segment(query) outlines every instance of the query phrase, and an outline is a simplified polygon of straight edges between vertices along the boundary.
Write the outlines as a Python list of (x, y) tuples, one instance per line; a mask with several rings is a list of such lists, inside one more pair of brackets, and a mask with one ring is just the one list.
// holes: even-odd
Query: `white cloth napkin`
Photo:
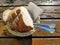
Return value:
[(40, 15), (42, 14), (43, 10), (35, 4), (32, 2), (31, 1), (28, 5), (28, 11), (30, 12), (31, 16), (33, 19), (34, 23), (40, 23)]

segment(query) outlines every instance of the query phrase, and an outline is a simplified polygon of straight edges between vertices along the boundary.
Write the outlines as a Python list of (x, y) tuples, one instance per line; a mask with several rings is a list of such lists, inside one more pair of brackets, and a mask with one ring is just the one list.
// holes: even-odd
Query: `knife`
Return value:
[(36, 26), (36, 28), (43, 30), (47, 32), (54, 33), (55, 31), (55, 29), (53, 28), (49, 28), (41, 26)]
[(54, 23), (50, 24), (38, 24), (38, 26), (41, 26), (49, 28), (55, 28), (56, 24), (52, 24)]

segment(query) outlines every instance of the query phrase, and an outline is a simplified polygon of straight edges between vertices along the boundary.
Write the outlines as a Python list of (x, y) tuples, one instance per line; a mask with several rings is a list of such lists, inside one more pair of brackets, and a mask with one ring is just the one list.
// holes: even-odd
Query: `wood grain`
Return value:
[(49, 38), (45, 39), (47, 38), (42, 39), (44, 38), (36, 38), (32, 39), (32, 45), (60, 45), (60, 38), (55, 39), (57, 38), (52, 39), (54, 38), (47, 39)]
[[(56, 32), (52, 34), (43, 30), (41, 30), (41, 29), (36, 31), (33, 35), (34, 36), (60, 36), (60, 21), (41, 21), (41, 23), (49, 23), (47, 24), (51, 23), (55, 23), (56, 25)], [(58, 34), (58, 32), (59, 32), (59, 33)]]
[[(58, 31), (53, 34), (50, 34), (50, 33), (43, 30), (37, 30), (34, 34), (33, 32), (32, 36), (60, 36), (60, 21), (41, 21), (41, 23), (55, 23), (56, 25), (56, 31)], [(6, 30), (5, 24), (4, 26), (3, 23), (0, 23), (0, 36), (3, 32), (3, 30)]]
[[(32, 38), (32, 39), (19, 39), (18, 40), (16, 39), (11, 42), (11, 40), (7, 39), (5, 40), (3, 39), (4, 40), (4, 44), (7, 44), (8, 42), (11, 42), (13, 45), (22, 45), (25, 44), (27, 45), (30, 44), (30, 45), (47, 45), (47, 44), (54, 45), (54, 44), (57, 44), (58, 45), (60, 44), (60, 38), (57, 39), (46, 39), (44, 38), (44, 39), (42, 38), (42, 39), (41, 38)], [(42, 36), (49, 36), (50, 35), (51, 36), (51, 35), (54, 36), (55, 35), (55, 36), (60, 36), (60, 33), (56, 33), (56, 32), (54, 34), (50, 34), (49, 32), (46, 32), (42, 30), (39, 30), (37, 31), (34, 34), (32, 34), (32, 36), (41, 36), (42, 35)], [(60, 21), (52, 21), (52, 22), (49, 22), (49, 21), (42, 21), (41, 23), (55, 23), (56, 24), (56, 31), (60, 32), (59, 28), (60, 29)], [(6, 29), (5, 25), (2, 24), (0, 24), (0, 29), (1, 30), (0, 33), (1, 33), (0, 35), (2, 36), (1, 34), (3, 33), (3, 30), (5, 30)], [(7, 40), (8, 40), (8, 41)], [(7, 42), (6, 42), (7, 41)]]

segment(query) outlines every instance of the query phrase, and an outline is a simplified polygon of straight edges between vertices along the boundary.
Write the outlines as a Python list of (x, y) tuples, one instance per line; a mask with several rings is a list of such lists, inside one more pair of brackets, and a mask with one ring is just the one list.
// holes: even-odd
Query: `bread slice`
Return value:
[(20, 12), (19, 25), (19, 29), (20, 27), (19, 31), (24, 32), (26, 32), (33, 29), (34, 25), (33, 27), (33, 21), (29, 13), (25, 7), (20, 7), (21, 12)]
[(8, 18), (9, 16), (10, 18), (9, 14), (10, 16), (11, 10), (7, 9), (9, 10), (5, 10), (3, 13), (3, 16), (2, 17), (4, 22), (7, 22)]
[(21, 12), (20, 12), (22, 16), (22, 18), (26, 26), (30, 26), (33, 27), (33, 21), (29, 13), (25, 7), (20, 7)]

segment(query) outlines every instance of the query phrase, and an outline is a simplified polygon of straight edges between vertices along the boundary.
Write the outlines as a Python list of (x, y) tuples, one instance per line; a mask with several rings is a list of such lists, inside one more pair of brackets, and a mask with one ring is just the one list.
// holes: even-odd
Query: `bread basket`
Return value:
[[(11, 29), (8, 22), (7, 21), (6, 27), (8, 32), (13, 35), (15, 36), (19, 36), (22, 37), (31, 35), (35, 32), (35, 28), (32, 28), (34, 29), (27, 32), (22, 33), (14, 30), (11, 30)], [(25, 5), (25, 7), (26, 7), (26, 6)]]
[(10, 30), (12, 29), (10, 28), (8, 22), (6, 26), (8, 32), (15, 36), (19, 36), (22, 37), (31, 35), (36, 31), (34, 27), (32, 31), (31, 29), (29, 32), (22, 33), (17, 31)]

